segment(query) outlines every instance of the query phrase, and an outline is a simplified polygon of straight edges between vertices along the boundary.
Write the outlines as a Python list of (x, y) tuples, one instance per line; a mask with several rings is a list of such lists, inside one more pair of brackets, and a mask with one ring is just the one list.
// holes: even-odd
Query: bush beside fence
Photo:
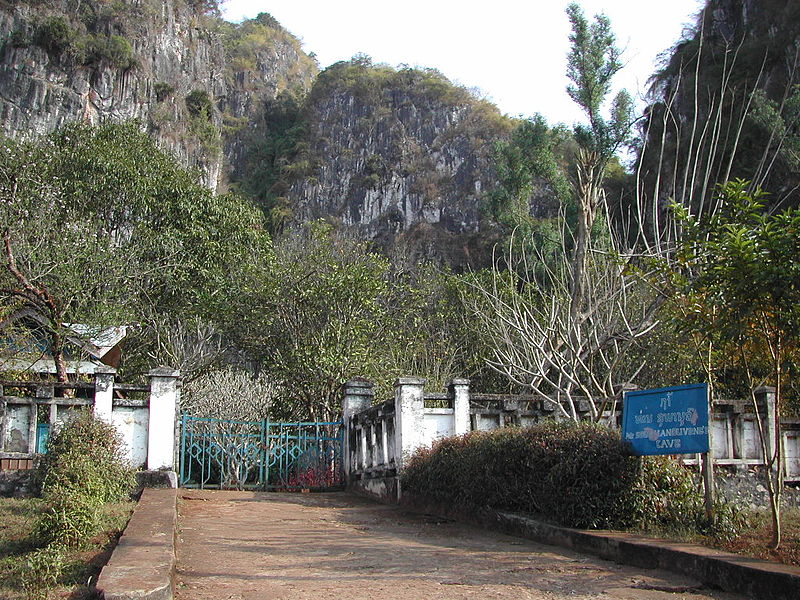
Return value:
[(675, 525), (697, 529), (703, 522), (702, 498), (695, 486), (690, 472), (669, 459), (634, 456), (615, 430), (588, 424), (551, 423), (528, 428), (509, 428), (485, 432), (472, 432), (462, 436), (444, 439), (427, 448), (418, 450), (405, 464), (402, 479), (403, 490), (435, 502), (470, 509), (490, 509), (530, 513), (563, 526), (583, 528), (646, 528)]

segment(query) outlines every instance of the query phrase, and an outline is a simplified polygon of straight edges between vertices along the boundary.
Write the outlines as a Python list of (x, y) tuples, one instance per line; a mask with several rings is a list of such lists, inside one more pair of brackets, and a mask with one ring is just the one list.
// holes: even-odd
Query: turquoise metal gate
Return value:
[(343, 453), (343, 430), (341, 422), (318, 422), (274, 423), (267, 421), (232, 421), (183, 415), (181, 421), (180, 486), (185, 487), (230, 489), (291, 490), (335, 488), (343, 483), (342, 457)]

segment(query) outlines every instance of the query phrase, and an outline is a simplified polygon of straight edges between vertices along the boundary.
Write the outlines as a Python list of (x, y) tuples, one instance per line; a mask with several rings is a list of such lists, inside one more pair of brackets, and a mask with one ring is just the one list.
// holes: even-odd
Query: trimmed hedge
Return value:
[(403, 489), (436, 502), (468, 508), (485, 508), (533, 513), (564, 526), (582, 528), (642, 528), (678, 524), (695, 528), (702, 520), (702, 497), (696, 490), (690, 473), (670, 459), (662, 457), (636, 458), (615, 431), (600, 426), (585, 424), (550, 423), (526, 429), (508, 428), (487, 432), (473, 432), (462, 436), (441, 440), (431, 448), (421, 450), (411, 457), (402, 474)]

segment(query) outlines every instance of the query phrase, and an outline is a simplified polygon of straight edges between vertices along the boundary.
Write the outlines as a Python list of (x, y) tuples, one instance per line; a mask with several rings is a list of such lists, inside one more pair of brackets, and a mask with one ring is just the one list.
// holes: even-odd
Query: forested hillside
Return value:
[[(566, 94), (587, 116), (576, 127), (554, 126), (541, 117), (511, 119), (433, 69), (386, 66), (359, 55), (320, 70), (293, 35), (266, 13), (237, 25), (221, 20), (216, 2), (29, 1), (0, 3), (0, 113), (5, 139), (3, 198), (4, 268), (3, 327), (22, 309), (40, 311), (57, 354), (68, 322), (133, 325), (121, 371), (135, 376), (152, 360), (181, 367), (191, 379), (223, 366), (246, 376), (264, 372), (285, 385), (301, 372), (303, 391), (279, 391), (282, 414), (335, 413), (337, 387), (351, 374), (369, 375), (387, 388), (392, 377), (415, 372), (443, 385), (452, 375), (468, 375), (487, 390), (526, 390), (546, 395), (616, 397), (625, 385), (665, 384), (704, 377), (737, 394), (745, 389), (742, 358), (728, 355), (717, 369), (701, 351), (719, 327), (699, 328), (697, 303), (722, 302), (723, 288), (698, 292), (693, 287), (708, 264), (697, 262), (714, 231), (764, 205), (776, 210), (794, 202), (797, 175), (796, 10), (794, 3), (712, 0), (654, 76), (652, 104), (639, 120), (626, 93), (611, 97), (612, 79), (624, 64), (608, 18), (588, 18), (574, 5), (565, 16), (573, 27)], [(143, 279), (127, 296), (86, 279), (107, 277), (131, 285), (118, 254), (130, 243), (130, 268)], [(52, 226), (94, 232), (85, 248), (68, 234), (43, 245), (35, 217)], [(774, 302), (792, 297), (791, 269), (780, 267), (762, 288), (789, 290)], [(150, 166), (124, 149), (126, 143), (158, 157)], [(755, 238), (765, 223), (752, 218), (739, 239)], [(631, 145), (640, 160), (625, 168), (618, 156)], [(98, 267), (79, 267), (73, 256)], [(40, 173), (56, 177), (49, 186)]]

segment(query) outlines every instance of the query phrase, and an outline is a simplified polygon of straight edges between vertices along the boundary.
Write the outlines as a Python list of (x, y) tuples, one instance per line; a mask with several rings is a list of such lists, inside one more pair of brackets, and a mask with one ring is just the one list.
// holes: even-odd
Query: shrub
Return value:
[(661, 527), (680, 527), (683, 522), (687, 529), (695, 530), (701, 523), (704, 513), (702, 497), (699, 493), (690, 472), (670, 458), (662, 456), (653, 456), (640, 459), (639, 472), (636, 484), (626, 499), (624, 509), (628, 515), (631, 523), (642, 529), (657, 529)]
[(52, 490), (48, 505), (37, 521), (34, 535), (39, 544), (44, 546), (71, 547), (83, 547), (98, 530), (98, 510), (99, 506), (90, 499), (71, 488), (57, 488)]
[(691, 474), (668, 459), (634, 457), (616, 432), (599, 426), (550, 423), (526, 429), (510, 428), (487, 432), (473, 432), (464, 436), (442, 440), (432, 448), (419, 451), (408, 462), (402, 476), (403, 489), (438, 502), (470, 508), (486, 508), (534, 513), (565, 526), (586, 528), (609, 527), (643, 527), (674, 522), (699, 523), (702, 505), (701, 498), (693, 486)]
[(88, 56), (84, 59), (86, 64), (99, 64), (104, 60), (114, 67), (121, 69), (126, 69), (134, 67), (137, 64), (133, 54), (133, 49), (130, 43), (125, 37), (118, 35), (107, 36), (100, 35), (96, 36), (89, 36), (87, 43), (87, 52)]
[(37, 26), (34, 37), (35, 43), (53, 54), (60, 54), (69, 47), (75, 35), (73, 30), (65, 18), (60, 16), (54, 16), (46, 19)]
[(123, 458), (123, 446), (113, 426), (86, 413), (65, 426), (51, 437), (48, 443), (48, 451), (41, 460), (39, 468), (39, 479), (43, 497), (48, 504), (37, 524), (37, 535), (43, 543), (70, 546), (79, 546), (96, 532), (98, 525), (98, 511), (103, 504), (124, 499), (134, 487), (134, 473)]
[(124, 446), (114, 427), (87, 412), (64, 426), (49, 439), (47, 450), (40, 463), (39, 471), (42, 488), (42, 495), (46, 498), (65, 489), (76, 490), (97, 504), (121, 500), (127, 497), (134, 485), (133, 471), (124, 459)]
[(21, 590), (26, 600), (39, 600), (47, 597), (47, 590), (57, 585), (63, 574), (66, 566), (65, 548), (57, 545), (52, 545), (30, 553), (16, 565), (16, 569)]
[(12, 47), (19, 48), (25, 48), (31, 45), (31, 37), (25, 29), (15, 29), (11, 34), (9, 38), (9, 42)]
[(210, 120), (213, 113), (213, 106), (211, 98), (208, 92), (204, 90), (194, 90), (186, 96), (185, 103), (191, 117), (198, 118), (206, 120)]
[(170, 84), (165, 82), (157, 82), (154, 86), (154, 91), (156, 98), (158, 102), (162, 102), (168, 97), (175, 91), (174, 87)]

